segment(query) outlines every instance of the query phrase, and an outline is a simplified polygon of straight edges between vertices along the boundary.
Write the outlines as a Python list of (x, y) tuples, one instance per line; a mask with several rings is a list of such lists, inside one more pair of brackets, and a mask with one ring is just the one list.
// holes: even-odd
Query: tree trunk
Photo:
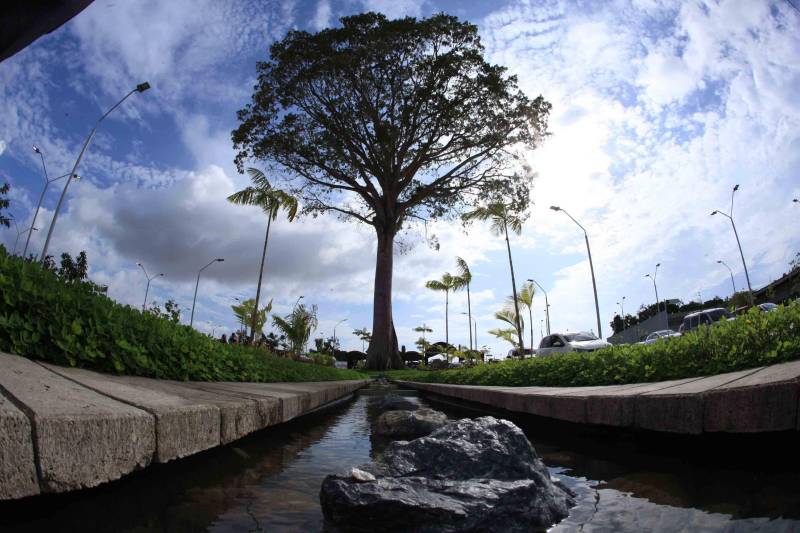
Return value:
[(506, 239), (509, 262), (512, 282), (512, 290), (516, 316), (515, 319), (517, 332), (519, 340), (520, 355), (524, 358), (524, 346), (523, 333), (520, 324), (519, 304), (517, 296), (515, 277), (510, 247), (510, 243), (508, 235), (507, 226), (504, 221), (505, 240)]
[(533, 305), (529, 306), (529, 314), (531, 341), (530, 347), (533, 351), (534, 343), (534, 334), (533, 330), (532, 311), (532, 306)]
[(446, 344), (445, 348), (447, 352), (449, 349), (449, 294), (449, 290), (446, 290)]
[(262, 282), (263, 273), (268, 243), (269, 236), (272, 217), (269, 213), (265, 239), (259, 272), (259, 276), (255, 300), (255, 304), (251, 327), (251, 333), (250, 337), (251, 341), (255, 341), (255, 333), (258, 317), (259, 305)]
[(470, 333), (469, 338), (470, 346), (470, 350), (473, 350), (472, 322), (471, 315), (470, 289), (468, 282), (467, 284), (468, 308), (468, 329)]
[(373, 307), (373, 318), (372, 335), (367, 352), (367, 369), (374, 370), (401, 369), (404, 365), (399, 353), (397, 339), (393, 324), (392, 305), (393, 244), (396, 231), (392, 229), (377, 228), (377, 247)]

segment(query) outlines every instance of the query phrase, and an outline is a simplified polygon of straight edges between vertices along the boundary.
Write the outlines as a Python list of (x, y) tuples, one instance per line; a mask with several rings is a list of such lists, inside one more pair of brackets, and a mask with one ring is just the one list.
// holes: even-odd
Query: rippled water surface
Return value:
[[(295, 531), (310, 532), (326, 530), (317, 495), (323, 476), (371, 461), (388, 443), (371, 435), (370, 422), (378, 415), (375, 405), (381, 398), (381, 390), (368, 389), (348, 403), (277, 428), (269, 429), (225, 447), (166, 465), (159, 465), (114, 483), (79, 493), (29, 499), (0, 505), (0, 531)], [(800, 476), (796, 460), (788, 460), (784, 466), (759, 467), (762, 457), (751, 454), (747, 442), (720, 441), (721, 464), (707, 466), (708, 461), (692, 457), (692, 444), (680, 443), (680, 451), (671, 450), (672, 440), (661, 446), (656, 442), (643, 446), (631, 436), (612, 440), (577, 434), (569, 428), (552, 429), (532, 420), (512, 418), (526, 433), (553, 473), (577, 493), (578, 504), (553, 531), (800, 531)], [(482, 415), (455, 405), (436, 403), (430, 405), (454, 418)], [(707, 455), (709, 444), (705, 442), (703, 453)], [(430, 400), (416, 398), (427, 406)]]

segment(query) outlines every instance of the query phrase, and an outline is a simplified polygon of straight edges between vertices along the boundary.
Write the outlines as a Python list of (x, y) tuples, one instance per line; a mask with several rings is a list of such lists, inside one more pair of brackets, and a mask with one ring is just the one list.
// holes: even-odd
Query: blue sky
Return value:
[[(40, 162), (30, 145), (42, 147), (51, 176), (67, 172), (98, 115), (138, 83), (147, 79), (153, 90), (135, 95), (104, 122), (79, 171), (84, 180), (72, 184), (51, 245), (52, 253), (88, 251), (92, 279), (108, 285), (112, 298), (141, 306), (146, 282), (136, 263), (167, 276), (152, 282), (150, 300), (174, 299), (190, 307), (196, 270), (216, 256), (226, 259), (203, 272), (195, 324), (205, 331), (233, 328), (232, 298), (253, 296), (265, 220), (258, 210), (228, 205), (224, 198), (248, 182), (234, 170), (230, 132), (236, 125), (235, 112), (250, 99), (257, 60), (265, 59), (269, 44), (293, 27), (313, 31), (336, 23), (340, 16), (372, 9), (394, 16), (449, 12), (478, 24), (488, 60), (507, 66), (530, 96), (542, 94), (553, 104), (550, 139), (528, 157), (538, 174), (532, 194), (534, 205), (522, 235), (511, 240), (518, 280), (533, 277), (548, 290), (553, 330), (595, 329), (591, 284), (582, 233), (568, 218), (547, 208), (554, 203), (565, 208), (589, 230), (604, 333), (623, 295), (627, 312), (654, 300), (651, 282), (643, 277), (659, 262), (659, 296), (687, 300), (730, 294), (730, 276), (715, 260), (724, 259), (734, 270), (737, 288), (746, 285), (730, 224), (709, 212), (729, 206), (731, 186), (740, 184), (735, 213), (754, 289), (781, 275), (800, 246), (800, 206), (790, 201), (800, 196), (800, 14), (786, 1), (669, 2), (637, 0), (596, 3), (515, 1), (487, 2), (402, 0), (245, 2), (175, 1), (96, 2), (66, 25), (0, 64), (0, 178), (12, 183), (12, 214), (28, 222), (42, 185)], [(309, 219), (289, 224), (281, 218), (274, 226), (265, 275), (267, 298), (274, 298), (276, 312), (286, 312), (300, 294), (320, 308), (319, 334), (329, 336), (336, 321), (348, 319), (336, 332), (347, 348), (361, 348), (351, 329), (370, 326), (375, 237), (368, 228), (331, 219)], [(501, 325), (493, 317), (511, 291), (504, 245), (487, 230), (442, 223), (427, 229), (440, 237), (438, 252), (425, 243), (423, 228), (410, 228), (402, 238), (411, 248), (396, 258), (394, 309), (400, 343), (412, 348), (417, 324), (428, 323), (437, 339), (444, 333), (444, 297), (424, 289), (424, 282), (454, 269), (456, 254), (470, 262), (475, 277), (472, 299), (480, 343), (501, 354), (509, 348), (485, 332)], [(467, 342), (466, 297), (457, 293), (450, 304), (451, 341)], [(50, 188), (30, 247), (39, 252), (61, 185)], [(540, 294), (534, 309), (534, 336), (537, 343), (545, 302)], [(4, 244), (14, 247), (14, 227), (0, 232)]]

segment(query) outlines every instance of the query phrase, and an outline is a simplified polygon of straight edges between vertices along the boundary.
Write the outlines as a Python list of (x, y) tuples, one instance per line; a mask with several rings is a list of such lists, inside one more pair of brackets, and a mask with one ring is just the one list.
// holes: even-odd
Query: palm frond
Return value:
[(471, 272), (467, 263), (464, 259), (460, 257), (456, 257), (456, 263), (459, 274), (459, 277), (463, 279), (465, 283), (470, 283), (472, 280)]

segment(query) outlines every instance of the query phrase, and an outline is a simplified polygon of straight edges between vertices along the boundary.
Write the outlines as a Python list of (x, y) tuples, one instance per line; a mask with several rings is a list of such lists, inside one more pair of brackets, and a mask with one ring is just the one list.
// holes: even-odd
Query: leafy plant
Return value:
[(317, 311), (317, 306), (314, 305), (309, 308), (302, 304), (295, 306), (290, 314), (283, 317), (277, 315), (273, 315), (273, 323), (286, 337), (290, 344), (291, 353), (298, 354), (302, 351), (312, 332), (318, 326)]
[[(723, 321), (710, 326), (705, 326), (679, 337), (665, 339), (649, 345), (619, 345), (589, 353), (571, 353), (555, 354), (547, 357), (505, 361), (497, 364), (476, 366), (472, 368), (432, 372), (401, 371), (390, 376), (400, 379), (460, 384), (518, 386), (590, 386), (661, 381), (717, 374), (800, 359), (800, 303), (795, 301), (769, 313), (754, 309), (732, 321)], [(513, 336), (514, 330), (506, 330)]]
[(179, 380), (218, 381), (307, 381), (346, 379), (357, 379), (360, 374), (320, 366), (303, 364), (277, 357), (256, 348), (223, 344), (187, 326), (115, 302), (103, 294), (98, 294), (89, 281), (68, 282), (38, 263), (12, 256), (0, 245), (0, 351), (48, 361), (56, 364), (89, 368), (103, 372)]

